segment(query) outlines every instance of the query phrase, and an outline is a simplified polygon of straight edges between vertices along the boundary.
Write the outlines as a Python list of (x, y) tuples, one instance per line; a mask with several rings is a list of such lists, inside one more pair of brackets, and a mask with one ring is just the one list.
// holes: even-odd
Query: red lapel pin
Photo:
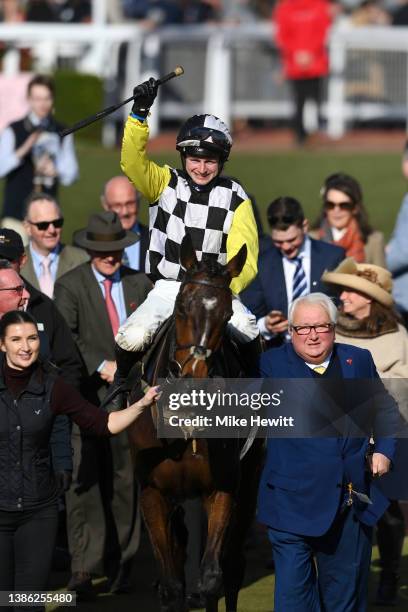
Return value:
[(353, 361), (352, 358), (348, 358), (347, 360), (346, 358), (346, 363), (349, 365), (351, 365)]
[(130, 302), (130, 304), (129, 305), (131, 310), (133, 311), (135, 310), (137, 306), (136, 302)]

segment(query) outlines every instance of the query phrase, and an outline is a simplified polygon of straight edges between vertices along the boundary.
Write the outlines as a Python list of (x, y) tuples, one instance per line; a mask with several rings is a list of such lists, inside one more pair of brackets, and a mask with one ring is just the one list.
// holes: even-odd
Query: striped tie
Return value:
[(299, 257), (297, 257), (293, 260), (296, 264), (296, 268), (295, 273), (293, 279), (292, 298), (292, 302), (299, 297), (307, 293), (307, 283), (305, 273), (302, 264), (302, 259)]

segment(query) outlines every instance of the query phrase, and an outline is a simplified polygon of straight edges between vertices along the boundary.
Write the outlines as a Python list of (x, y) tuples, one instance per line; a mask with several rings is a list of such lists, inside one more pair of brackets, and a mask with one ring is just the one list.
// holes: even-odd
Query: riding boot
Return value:
[(380, 555), (381, 571), (377, 594), (376, 603), (379, 605), (396, 605), (398, 588), (399, 573), (405, 530), (404, 518), (400, 507), (398, 501), (393, 500), (386, 512), (380, 520), (377, 529), (377, 539)]
[(125, 405), (126, 394), (131, 390), (132, 386), (140, 381), (141, 369), (137, 367), (137, 373), (131, 377), (129, 375), (131, 371), (134, 372), (133, 366), (143, 358), (144, 351), (128, 351), (115, 344), (115, 356), (117, 367), (113, 382), (110, 386), (104, 399), (100, 407), (105, 408), (109, 407), (109, 411), (122, 409)]

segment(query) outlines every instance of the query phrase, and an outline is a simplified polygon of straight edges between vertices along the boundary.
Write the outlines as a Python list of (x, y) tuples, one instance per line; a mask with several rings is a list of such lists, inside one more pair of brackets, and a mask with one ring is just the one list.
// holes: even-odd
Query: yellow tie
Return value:
[(313, 368), (313, 370), (317, 373), (321, 375), (326, 371), (326, 367), (324, 366), (318, 366)]

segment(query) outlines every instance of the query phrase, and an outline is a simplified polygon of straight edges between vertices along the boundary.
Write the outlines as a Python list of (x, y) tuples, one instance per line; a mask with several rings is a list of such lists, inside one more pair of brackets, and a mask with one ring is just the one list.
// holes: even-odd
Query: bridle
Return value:
[[(188, 344), (180, 345), (176, 343), (174, 347), (173, 357), (171, 361), (176, 365), (180, 374), (188, 362), (193, 359), (197, 361), (206, 361), (211, 357), (213, 350), (203, 345), (190, 343)], [(181, 284), (179, 292), (181, 292), (186, 285), (192, 284), (206, 286), (220, 291), (224, 291), (231, 295), (231, 291), (230, 287), (223, 286), (204, 279), (200, 280), (186, 279)], [(175, 359), (174, 354), (180, 350), (189, 350), (189, 354), (185, 360), (181, 364)]]

